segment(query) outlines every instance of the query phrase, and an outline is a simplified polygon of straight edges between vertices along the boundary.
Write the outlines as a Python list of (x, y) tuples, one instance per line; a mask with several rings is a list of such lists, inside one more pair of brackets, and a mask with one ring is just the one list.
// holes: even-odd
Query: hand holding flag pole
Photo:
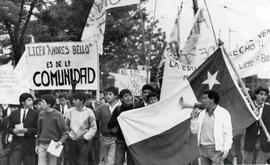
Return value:
[[(241, 88), (244, 94), (246, 95), (247, 99), (253, 110), (256, 109), (256, 108), (246, 88), (241, 78), (240, 77), (239, 73), (237, 72), (236, 68), (232, 62), (225, 48), (224, 47), (223, 41), (222, 41), (219, 39), (218, 38), (219, 44), (219, 45), (222, 49), (223, 52), (226, 56), (234, 71), (236, 75), (239, 82)], [(270, 136), (268, 131), (265, 126), (265, 125), (260, 117), (256, 118), (258, 119), (261, 126), (262, 126), (263, 130), (266, 135), (268, 143), (269, 141), (270, 143)]]

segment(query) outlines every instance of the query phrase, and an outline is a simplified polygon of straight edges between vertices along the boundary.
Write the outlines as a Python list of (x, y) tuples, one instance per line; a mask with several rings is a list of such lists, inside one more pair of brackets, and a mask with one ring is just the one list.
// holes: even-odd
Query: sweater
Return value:
[(97, 130), (96, 120), (95, 117), (94, 112), (90, 109), (84, 106), (81, 110), (78, 110), (74, 107), (70, 108), (65, 115), (65, 120), (66, 118), (69, 129), (69, 135), (72, 140), (83, 139), (87, 140), (91, 140), (94, 136)]
[(122, 133), (122, 131), (118, 122), (117, 117), (123, 112), (130, 110), (134, 108), (134, 105), (133, 104), (129, 105), (122, 104), (122, 105), (116, 107), (115, 110), (114, 110), (112, 115), (110, 121), (109, 121), (107, 126), (109, 129), (116, 128), (117, 132), (115, 133), (118, 140), (120, 140), (124, 141), (124, 137)]
[(40, 143), (45, 144), (49, 144), (51, 140), (57, 141), (61, 141), (62, 143), (67, 139), (68, 135), (68, 129), (63, 117), (62, 117), (61, 113), (56, 110), (53, 109), (52, 111), (48, 112), (44, 110), (39, 113), (38, 124), (38, 130), (37, 134), (38, 144)]
[(100, 133), (104, 136), (114, 136), (114, 135), (111, 130), (112, 129), (108, 129), (107, 125), (110, 119), (112, 114), (109, 108), (109, 105), (108, 104), (104, 104), (100, 106), (97, 109), (97, 119)]

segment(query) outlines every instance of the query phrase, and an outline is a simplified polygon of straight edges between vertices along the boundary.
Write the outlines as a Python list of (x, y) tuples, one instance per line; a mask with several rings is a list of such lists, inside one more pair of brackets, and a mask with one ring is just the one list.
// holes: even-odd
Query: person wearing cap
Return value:
[(35, 136), (37, 133), (37, 125), (38, 113), (34, 110), (33, 109), (33, 96), (28, 93), (24, 93), (20, 95), (19, 100), (19, 101), (22, 107), (17, 110), (13, 111), (10, 115), (9, 121), (9, 125), (8, 129), (9, 131), (13, 136), (11, 143), (12, 150), (9, 157), (10, 163), (10, 165), (21, 165), (23, 161), (23, 165), (34, 165), (35, 161)]

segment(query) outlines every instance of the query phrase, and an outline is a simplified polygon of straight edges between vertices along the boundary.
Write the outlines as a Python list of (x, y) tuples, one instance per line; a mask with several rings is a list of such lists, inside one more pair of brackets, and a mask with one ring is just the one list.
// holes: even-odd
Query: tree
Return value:
[(1, 31), (8, 33), (12, 47), (13, 53), (13, 57), (15, 61), (15, 65), (17, 64), (24, 51), (24, 46), (26, 42), (27, 31), (31, 16), (32, 16), (34, 8), (38, 5), (36, 4), (40, 3), (40, 0), (2, 0), (0, 3), (0, 23), (5, 28)]
[[(107, 13), (105, 33), (104, 42), (104, 54), (100, 58), (100, 63), (101, 73), (103, 84), (112, 85), (108, 82), (109, 72), (116, 72), (120, 68), (130, 68), (135, 69), (139, 65), (146, 65), (146, 57), (150, 58), (151, 74), (151, 79), (154, 80), (156, 71), (162, 56), (163, 51), (163, 47), (165, 43), (165, 33), (159, 28), (157, 26), (158, 21), (153, 22), (153, 21), (147, 13), (145, 9), (141, 9), (135, 5), (133, 6), (109, 9)], [(143, 24), (146, 26), (143, 28)], [(143, 31), (144, 28), (144, 36), (143, 35)], [(145, 41), (143, 45), (144, 39)]]
[(35, 37), (35, 42), (45, 42), (68, 41), (80, 41), (82, 32), (86, 22), (88, 15), (93, 4), (94, 0), (73, 0), (70, 4), (63, 0), (56, 0), (55, 3), (48, 5), (44, 8), (40, 8), (38, 13), (35, 15), (37, 19), (31, 23), (32, 25), (31, 29), (32, 33)]

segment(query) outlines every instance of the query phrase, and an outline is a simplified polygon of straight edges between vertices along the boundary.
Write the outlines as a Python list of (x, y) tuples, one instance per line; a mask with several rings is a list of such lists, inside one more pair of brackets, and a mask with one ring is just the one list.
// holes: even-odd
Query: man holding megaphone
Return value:
[[(220, 98), (219, 94), (216, 91), (210, 90), (203, 93), (203, 98), (201, 104), (195, 104), (193, 110), (191, 114), (191, 132), (197, 135), (198, 143), (200, 151), (200, 155), (201, 165), (224, 164), (223, 161), (227, 156), (232, 144), (232, 130), (231, 117), (228, 111), (222, 107), (218, 105)], [(205, 111), (200, 110), (205, 107)]]

